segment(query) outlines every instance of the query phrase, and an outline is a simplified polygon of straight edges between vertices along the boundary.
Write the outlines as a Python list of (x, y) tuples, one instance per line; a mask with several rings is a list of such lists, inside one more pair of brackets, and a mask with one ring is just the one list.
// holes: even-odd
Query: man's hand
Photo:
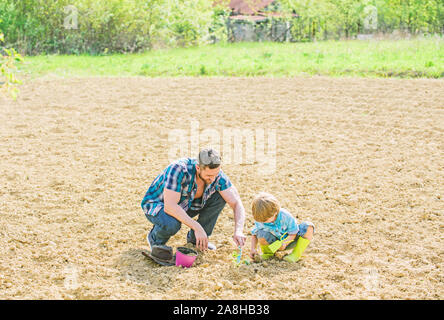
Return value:
[(204, 229), (197, 223), (199, 226), (194, 229), (195, 236), (196, 240), (196, 246), (199, 250), (203, 251), (207, 249), (208, 249), (208, 237)]
[(243, 247), (245, 244), (246, 236), (243, 235), (243, 233), (235, 233), (233, 237), (233, 239), (236, 245), (239, 246)]
[(227, 189), (219, 192), (223, 199), (227, 202), (234, 212), (235, 228), (233, 239), (237, 246), (244, 246), (246, 238), (243, 234), (243, 230), (245, 219), (245, 210), (237, 190), (233, 185)]

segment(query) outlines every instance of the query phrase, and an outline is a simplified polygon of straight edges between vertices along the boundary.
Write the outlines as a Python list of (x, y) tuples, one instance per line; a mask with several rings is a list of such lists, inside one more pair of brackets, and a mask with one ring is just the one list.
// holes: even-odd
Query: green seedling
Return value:
[(238, 246), (239, 252), (235, 251), (234, 250), (232, 254), (233, 258), (233, 263), (238, 267), (243, 263), (247, 265), (250, 265), (250, 261), (246, 260), (245, 259), (241, 261), (242, 253), (242, 247), (240, 246)]

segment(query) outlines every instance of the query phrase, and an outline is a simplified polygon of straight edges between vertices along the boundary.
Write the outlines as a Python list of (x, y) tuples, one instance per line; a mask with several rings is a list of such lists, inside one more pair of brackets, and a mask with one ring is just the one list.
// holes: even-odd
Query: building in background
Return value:
[(244, 41), (291, 41), (291, 35), (290, 31), (292, 19), (299, 17), (294, 12), (290, 14), (282, 12), (280, 8), (279, 0), (231, 0), (228, 4), (231, 10), (231, 13), (227, 20), (228, 39), (233, 42)]

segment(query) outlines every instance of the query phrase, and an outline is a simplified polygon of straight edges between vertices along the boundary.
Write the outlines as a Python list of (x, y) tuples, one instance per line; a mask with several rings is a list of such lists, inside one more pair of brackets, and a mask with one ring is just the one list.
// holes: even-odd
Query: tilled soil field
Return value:
[[(0, 299), (444, 299), (443, 257), (444, 253), (444, 80), (414, 80), (310, 77), (302, 78), (135, 78), (43, 78), (23, 84), (18, 101), (0, 100), (0, 235)], [(272, 192), (299, 221), (310, 220), (316, 225), (315, 236), (299, 262), (290, 264), (282, 260), (282, 253), (272, 260), (236, 267), (233, 263), (233, 214), (228, 205), (223, 210), (210, 241), (218, 246), (218, 251), (201, 253), (192, 268), (161, 267), (141, 254), (147, 249), (145, 237), (151, 226), (141, 210), (140, 203), (150, 183), (171, 161), (172, 144), (171, 131), (180, 128), (190, 136), (202, 134), (211, 129), (223, 135), (224, 130), (259, 129), (276, 134), (275, 169), (268, 173), (260, 172), (257, 162), (225, 163), (222, 167), (239, 191), (247, 214), (245, 235), (252, 229), (251, 201), (258, 191)], [(167, 244), (175, 247), (184, 245), (188, 227), (184, 226)], [(248, 259), (251, 239), (248, 235), (243, 258)]]

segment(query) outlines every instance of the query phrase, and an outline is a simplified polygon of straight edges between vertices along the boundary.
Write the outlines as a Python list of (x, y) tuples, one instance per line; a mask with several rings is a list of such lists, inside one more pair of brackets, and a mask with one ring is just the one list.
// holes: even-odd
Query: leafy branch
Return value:
[[(23, 62), (23, 57), (13, 48), (8, 49), (4, 47), (0, 47), (0, 90), (8, 94), (15, 100), (17, 97), (19, 91), (17, 85), (23, 83), (18, 79), (16, 77), (16, 73), (17, 69), (16, 62)], [(4, 43), (4, 34), (0, 31), (0, 43)]]

